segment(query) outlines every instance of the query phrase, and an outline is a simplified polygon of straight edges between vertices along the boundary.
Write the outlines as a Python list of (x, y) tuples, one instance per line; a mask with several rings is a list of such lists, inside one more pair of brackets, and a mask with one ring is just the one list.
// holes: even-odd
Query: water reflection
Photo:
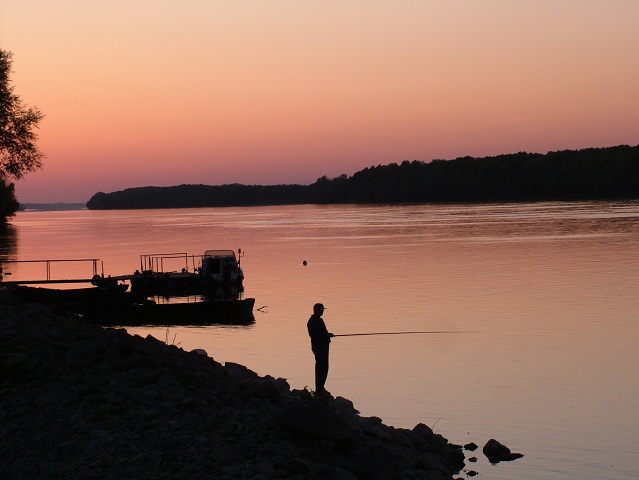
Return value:
[(12, 225), (0, 224), (0, 281), (1, 281), (12, 273), (6, 261), (14, 261), (17, 259), (18, 245), (18, 229)]
[(4, 225), (0, 224), (0, 259), (15, 260), (17, 256), (18, 242), (18, 229), (12, 225)]

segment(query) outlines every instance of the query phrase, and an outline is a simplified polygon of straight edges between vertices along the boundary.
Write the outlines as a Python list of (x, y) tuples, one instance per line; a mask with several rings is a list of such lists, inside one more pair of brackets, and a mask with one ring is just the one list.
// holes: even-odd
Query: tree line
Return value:
[(107, 209), (132, 209), (177, 208), (214, 207), (270, 205), (306, 203), (305, 197), (306, 187), (301, 185), (250, 186), (238, 184), (230, 184), (218, 186), (196, 185), (184, 185), (164, 187), (138, 187), (110, 193), (98, 192), (86, 204), (88, 209), (102, 210)]
[(464, 157), (451, 160), (435, 160), (428, 163), (418, 160), (366, 168), (350, 176), (344, 175), (330, 179), (324, 175), (311, 185), (283, 185), (265, 186), (233, 184), (216, 186), (198, 185), (184, 185), (168, 187), (138, 187), (111, 193), (96, 193), (87, 204), (88, 209), (120, 209), (249, 206), (286, 204), (375, 203), (482, 202), (566, 200), (623, 199), (639, 198), (639, 146), (622, 146), (551, 152), (546, 154), (520, 153), (480, 158)]

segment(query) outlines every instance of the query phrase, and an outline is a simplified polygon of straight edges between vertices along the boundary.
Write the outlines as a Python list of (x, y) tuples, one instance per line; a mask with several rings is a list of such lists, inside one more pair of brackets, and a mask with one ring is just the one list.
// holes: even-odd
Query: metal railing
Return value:
[[(57, 259), (35, 260), (3, 260), (1, 261), (3, 265), (14, 264), (35, 264), (40, 263), (44, 265), (45, 270), (44, 274), (46, 279), (26, 280), (19, 280), (7, 282), (3, 280), (3, 267), (0, 267), (0, 282), (8, 283), (31, 284), (58, 283), (83, 283), (89, 281), (97, 275), (98, 277), (98, 263), (100, 259)], [(92, 273), (89, 278), (75, 279), (52, 279), (51, 270), (52, 264), (59, 263), (80, 263), (82, 262), (91, 263), (92, 267)], [(11, 272), (4, 272), (4, 276), (11, 275)], [(103, 264), (101, 264), (102, 270), (101, 275), (104, 276), (103, 268)]]

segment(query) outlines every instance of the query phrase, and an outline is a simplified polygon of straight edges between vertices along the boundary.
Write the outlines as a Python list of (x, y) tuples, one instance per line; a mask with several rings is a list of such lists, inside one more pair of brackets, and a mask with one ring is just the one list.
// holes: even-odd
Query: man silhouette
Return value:
[(315, 357), (315, 392), (319, 395), (331, 395), (324, 387), (327, 378), (329, 367), (329, 354), (330, 338), (334, 335), (328, 331), (322, 316), (325, 309), (324, 305), (320, 303), (316, 303), (313, 307), (313, 314), (307, 322), (307, 327), (311, 342), (312, 351)]

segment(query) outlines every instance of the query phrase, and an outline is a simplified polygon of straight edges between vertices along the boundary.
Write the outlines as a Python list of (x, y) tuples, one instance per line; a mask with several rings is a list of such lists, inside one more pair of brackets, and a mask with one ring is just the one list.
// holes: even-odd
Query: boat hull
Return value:
[(203, 289), (218, 288), (226, 288), (231, 287), (242, 290), (242, 281), (230, 281), (224, 282), (218, 281), (211, 277), (199, 274), (191, 273), (174, 273), (160, 274), (155, 273), (151, 274), (139, 274), (126, 278), (131, 284), (131, 291), (137, 293), (160, 294), (170, 294), (174, 295), (196, 293)]
[(89, 323), (107, 326), (161, 326), (232, 325), (249, 325), (255, 322), (253, 311), (255, 299), (251, 298), (232, 300), (210, 300), (179, 303), (157, 303), (153, 301), (137, 301), (131, 304), (111, 305), (106, 308), (94, 309), (85, 309), (80, 313)]
[(230, 298), (216, 299), (213, 295), (210, 299), (194, 300), (187, 298), (169, 298), (156, 301), (134, 293), (126, 292), (126, 285), (106, 288), (95, 287), (66, 290), (14, 285), (10, 289), (10, 295), (21, 301), (38, 303), (50, 306), (56, 313), (73, 316), (92, 324), (108, 326), (173, 325), (212, 325), (216, 324), (237, 325), (248, 325), (254, 322), (253, 310), (255, 298)]

